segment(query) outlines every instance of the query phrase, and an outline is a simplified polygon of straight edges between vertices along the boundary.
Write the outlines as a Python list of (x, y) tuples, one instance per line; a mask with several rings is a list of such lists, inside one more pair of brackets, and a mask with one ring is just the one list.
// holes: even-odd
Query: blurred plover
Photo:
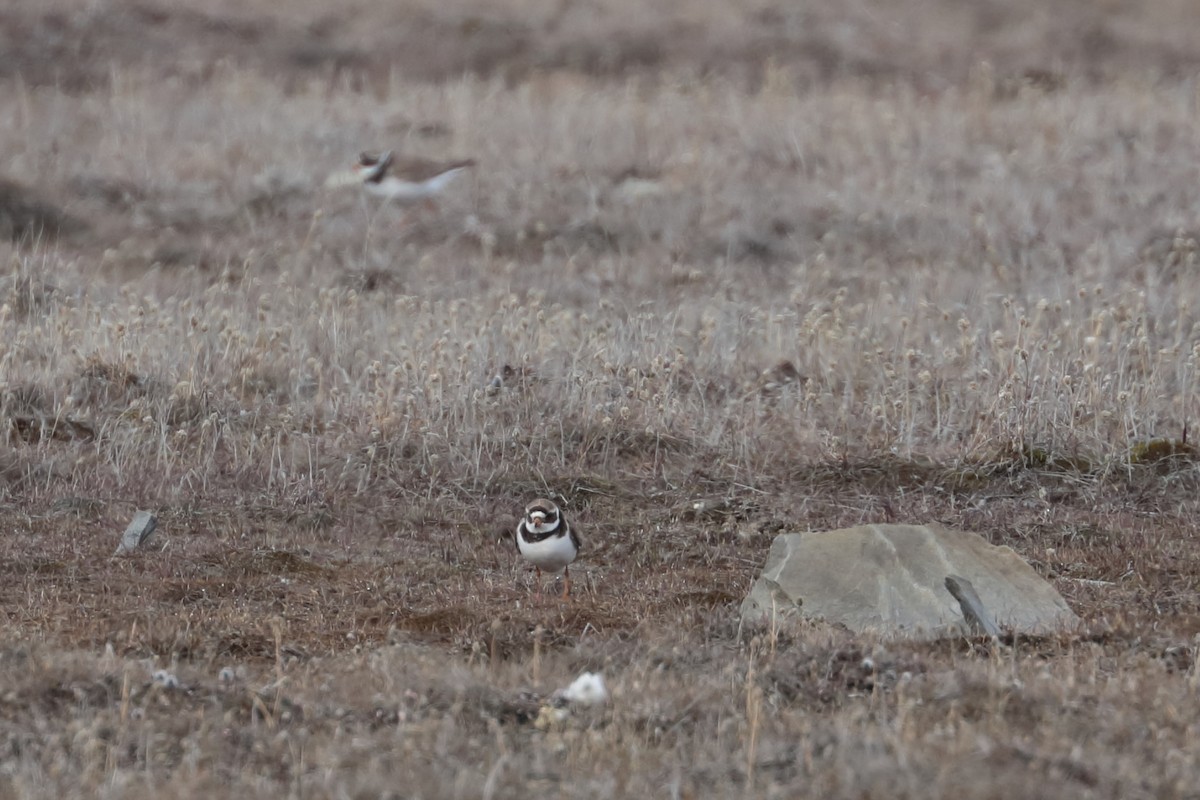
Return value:
[(404, 205), (414, 204), (422, 202), (430, 203), (457, 176), (476, 163), (471, 159), (443, 162), (438, 162), (421, 159), (397, 159), (391, 150), (379, 154), (362, 153), (354, 170), (367, 192)]
[(536, 567), (538, 579), (537, 593), (540, 597), (542, 570), (554, 574), (562, 572), (564, 576), (563, 598), (570, 596), (569, 565), (575, 560), (581, 549), (581, 542), (577, 533), (570, 525), (554, 502), (543, 498), (537, 498), (527, 506), (524, 517), (516, 529), (516, 542), (520, 554)]

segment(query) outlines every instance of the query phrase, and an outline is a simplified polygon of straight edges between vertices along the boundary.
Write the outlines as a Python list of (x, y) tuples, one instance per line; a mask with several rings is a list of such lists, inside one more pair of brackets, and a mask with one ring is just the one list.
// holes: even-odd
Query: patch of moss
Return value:
[(1068, 455), (1055, 452), (1047, 448), (1024, 443), (998, 454), (997, 463), (1008, 464), (1012, 469), (1035, 470), (1046, 472), (1087, 474), (1093, 472), (1096, 466), (1091, 458), (1078, 454)]
[(1134, 443), (1130, 448), (1128, 456), (1130, 464), (1155, 464), (1169, 459), (1189, 463), (1196, 461), (1196, 448), (1185, 441), (1165, 438), (1156, 438), (1141, 442)]

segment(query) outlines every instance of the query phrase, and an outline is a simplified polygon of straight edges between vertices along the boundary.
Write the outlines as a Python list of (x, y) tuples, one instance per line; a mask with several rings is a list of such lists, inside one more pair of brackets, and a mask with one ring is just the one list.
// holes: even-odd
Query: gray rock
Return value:
[(1047, 633), (1072, 627), (1079, 620), (1059, 593), (1010, 548), (991, 545), (977, 534), (933, 526), (879, 524), (826, 532), (780, 534), (773, 542), (765, 568), (741, 606), (742, 619), (747, 622), (774, 621), (779, 624), (795, 616), (841, 624), (856, 632), (924, 638), (971, 633), (980, 628), (965, 621), (960, 604), (945, 585), (948, 576), (974, 590), (973, 598), (985, 611), (986, 623), (1029, 633)]
[(121, 542), (113, 555), (118, 555), (131, 552), (147, 541), (156, 528), (157, 519), (150, 511), (138, 511), (124, 533)]

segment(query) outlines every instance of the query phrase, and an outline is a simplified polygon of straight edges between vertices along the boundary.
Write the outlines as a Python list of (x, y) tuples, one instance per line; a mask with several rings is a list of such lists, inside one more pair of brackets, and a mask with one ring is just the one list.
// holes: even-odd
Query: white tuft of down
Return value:
[(575, 679), (569, 686), (558, 693), (560, 698), (570, 704), (578, 706), (597, 706), (605, 704), (610, 698), (601, 673), (584, 672)]

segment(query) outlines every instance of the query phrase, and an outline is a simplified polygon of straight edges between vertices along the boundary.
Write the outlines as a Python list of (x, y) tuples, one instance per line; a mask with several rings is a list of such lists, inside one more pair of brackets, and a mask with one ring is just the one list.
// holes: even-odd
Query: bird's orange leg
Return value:
[(562, 596), (563, 599), (567, 599), (570, 595), (571, 583), (569, 575), (569, 567), (564, 567), (564, 586)]
[(542, 592), (542, 576), (540, 568), (535, 566), (536, 576), (536, 580), (535, 599), (540, 600)]

